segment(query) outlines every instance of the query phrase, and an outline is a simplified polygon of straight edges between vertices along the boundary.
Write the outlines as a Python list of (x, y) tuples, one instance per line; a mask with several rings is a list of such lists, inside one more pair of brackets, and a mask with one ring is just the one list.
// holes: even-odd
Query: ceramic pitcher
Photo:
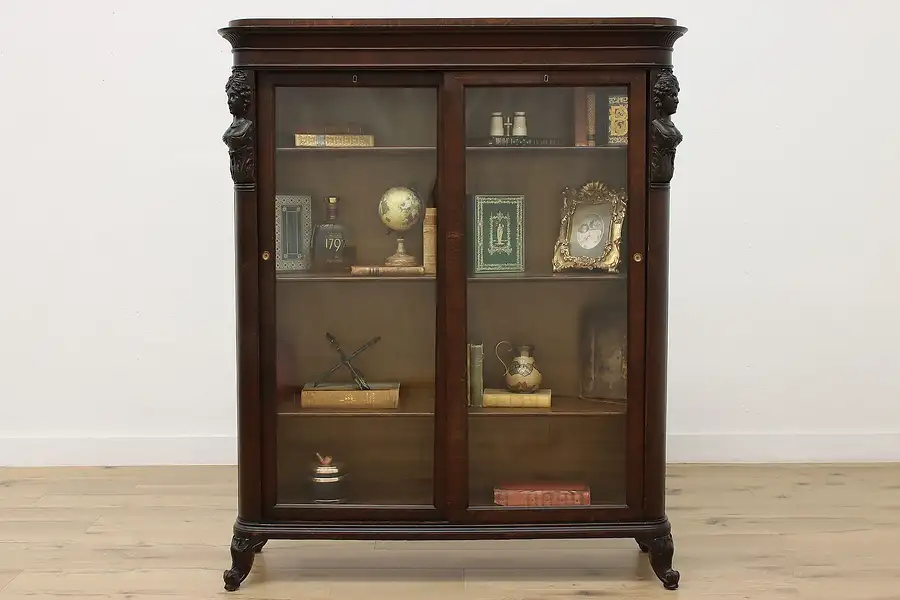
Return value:
[[(530, 345), (521, 345), (514, 348), (510, 342), (504, 340), (495, 345), (495, 354), (503, 365), (506, 384), (509, 391), (517, 393), (532, 393), (540, 389), (542, 378), (541, 374), (535, 365), (535, 360), (533, 355), (534, 347)], [(500, 357), (499, 350), (500, 346), (506, 344), (514, 355), (509, 365)]]

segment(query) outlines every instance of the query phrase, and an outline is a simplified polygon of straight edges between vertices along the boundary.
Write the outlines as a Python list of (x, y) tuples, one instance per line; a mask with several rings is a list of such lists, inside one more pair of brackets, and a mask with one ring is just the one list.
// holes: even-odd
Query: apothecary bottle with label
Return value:
[(347, 267), (346, 249), (348, 238), (346, 228), (339, 218), (338, 204), (340, 199), (336, 196), (328, 196), (325, 200), (325, 220), (316, 227), (313, 244), (313, 258), (316, 271), (338, 271), (343, 270)]

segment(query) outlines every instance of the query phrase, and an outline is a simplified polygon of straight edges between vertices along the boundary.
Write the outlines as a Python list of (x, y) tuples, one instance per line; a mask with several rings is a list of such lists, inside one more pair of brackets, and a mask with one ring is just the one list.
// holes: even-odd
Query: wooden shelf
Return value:
[(569, 152), (585, 152), (608, 151), (622, 150), (627, 149), (628, 145), (617, 145), (613, 146), (467, 146), (466, 151), (527, 151), (531, 152), (546, 151)]
[[(434, 416), (434, 398), (417, 390), (413, 393), (401, 393), (398, 409), (300, 408), (299, 391), (295, 395), (293, 400), (282, 401), (277, 410), (280, 416), (331, 416), (354, 417), (416, 416)], [(580, 416), (625, 415), (627, 411), (627, 402), (618, 400), (587, 400), (574, 397), (553, 397), (549, 408), (483, 408), (469, 407), (469, 416)]]
[(547, 511), (570, 510), (588, 510), (605, 507), (621, 507), (624, 503), (613, 499), (605, 500), (603, 498), (595, 499), (593, 489), (592, 491), (591, 504), (585, 505), (530, 506), (501, 506), (493, 503), (493, 494), (481, 493), (472, 494), (470, 498), (469, 510), (488, 511), (517, 511), (528, 510)]
[(387, 495), (383, 497), (361, 492), (350, 491), (344, 503), (328, 503), (318, 504), (311, 501), (291, 501), (292, 495), (288, 495), (288, 501), (279, 503), (278, 506), (280, 510), (289, 509), (339, 510), (357, 509), (364, 510), (434, 510), (434, 500), (424, 495), (416, 495), (403, 492), (396, 494), (392, 497)]
[(540, 415), (551, 416), (572, 416), (625, 415), (627, 411), (627, 402), (620, 400), (588, 400), (575, 397), (557, 396), (551, 396), (551, 407), (547, 408), (529, 407), (525, 408), (489, 407), (469, 407), (469, 416), (536, 416)]
[[(343, 153), (366, 154), (395, 153), (424, 153), (437, 151), (435, 146), (374, 146), (372, 147), (279, 147), (275, 149), (280, 153), (315, 153), (328, 154)], [(544, 151), (569, 152), (588, 152), (626, 150), (628, 145), (617, 145), (615, 146), (466, 146), (466, 151), (474, 151), (478, 152), (489, 151), (527, 151), (531, 152)]]
[(319, 153), (324, 154), (347, 153), (372, 154), (391, 153), (424, 153), (437, 151), (435, 146), (375, 146), (373, 147), (279, 147), (275, 149), (280, 153)]
[[(474, 283), (487, 282), (525, 282), (582, 281), (620, 280), (627, 280), (627, 273), (589, 273), (574, 272), (570, 273), (505, 273), (469, 275), (466, 280)], [(354, 276), (347, 274), (304, 273), (276, 273), (276, 280), (288, 282), (343, 282), (400, 281), (404, 282), (417, 281), (435, 281), (435, 275), (408, 276)]]
[(583, 272), (541, 273), (529, 273), (491, 273), (470, 275), (466, 278), (470, 282), (500, 282), (533, 281), (547, 282), (556, 281), (614, 280), (622, 280), (627, 279), (627, 273)]
[(276, 273), (276, 281), (286, 281), (333, 282), (382, 281), (401, 281), (405, 282), (416, 281), (435, 281), (435, 275), (401, 276), (354, 276), (349, 274), (337, 273)]

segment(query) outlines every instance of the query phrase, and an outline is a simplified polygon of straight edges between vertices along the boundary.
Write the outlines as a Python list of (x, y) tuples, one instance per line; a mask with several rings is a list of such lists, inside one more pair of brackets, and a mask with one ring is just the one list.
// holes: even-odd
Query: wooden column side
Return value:
[[(243, 117), (251, 122), (248, 147), (249, 161), (237, 166), (232, 161), (231, 172), (234, 183), (236, 271), (237, 375), (238, 412), (237, 417), (238, 439), (238, 519), (245, 521), (259, 521), (262, 516), (260, 468), (261, 463), (260, 442), (261, 438), (260, 383), (260, 308), (259, 285), (258, 192), (256, 181), (256, 135), (258, 127), (255, 71), (235, 68), (234, 73), (240, 72), (244, 84), (249, 87), (250, 106)], [(226, 141), (230, 148), (241, 141)]]
[(463, 86), (451, 73), (446, 72), (440, 94), (441, 118), (439, 142), (441, 146), (439, 171), (440, 181), (437, 234), (439, 251), (438, 280), (443, 291), (442, 354), (445, 385), (439, 409), (443, 413), (439, 423), (443, 429), (445, 449), (445, 507), (449, 519), (463, 521), (468, 503), (467, 368), (466, 251), (464, 245), (465, 215), (465, 126)]
[(668, 270), (669, 189), (650, 186), (648, 212), (647, 295), (645, 389), (646, 399), (645, 458), (644, 515), (648, 520), (665, 516), (666, 425)]
[[(681, 140), (681, 135), (670, 119), (677, 106), (677, 83), (672, 76), (671, 66), (650, 70), (648, 97), (648, 143), (650, 162), (649, 174), (647, 284), (646, 405), (645, 454), (645, 469), (646, 479), (644, 505), (646, 518), (652, 519), (665, 517), (667, 375), (668, 260), (670, 181), (673, 175), (675, 149)], [(659, 87), (660, 83), (674, 84), (674, 89), (665, 86)]]

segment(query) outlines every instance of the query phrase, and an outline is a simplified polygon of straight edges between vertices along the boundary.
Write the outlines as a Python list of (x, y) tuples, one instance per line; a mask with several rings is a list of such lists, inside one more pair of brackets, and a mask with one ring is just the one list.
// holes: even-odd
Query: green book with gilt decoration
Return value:
[(525, 271), (524, 258), (524, 195), (475, 195), (470, 197), (469, 216), (470, 266), (473, 273), (488, 273), (521, 272)]

